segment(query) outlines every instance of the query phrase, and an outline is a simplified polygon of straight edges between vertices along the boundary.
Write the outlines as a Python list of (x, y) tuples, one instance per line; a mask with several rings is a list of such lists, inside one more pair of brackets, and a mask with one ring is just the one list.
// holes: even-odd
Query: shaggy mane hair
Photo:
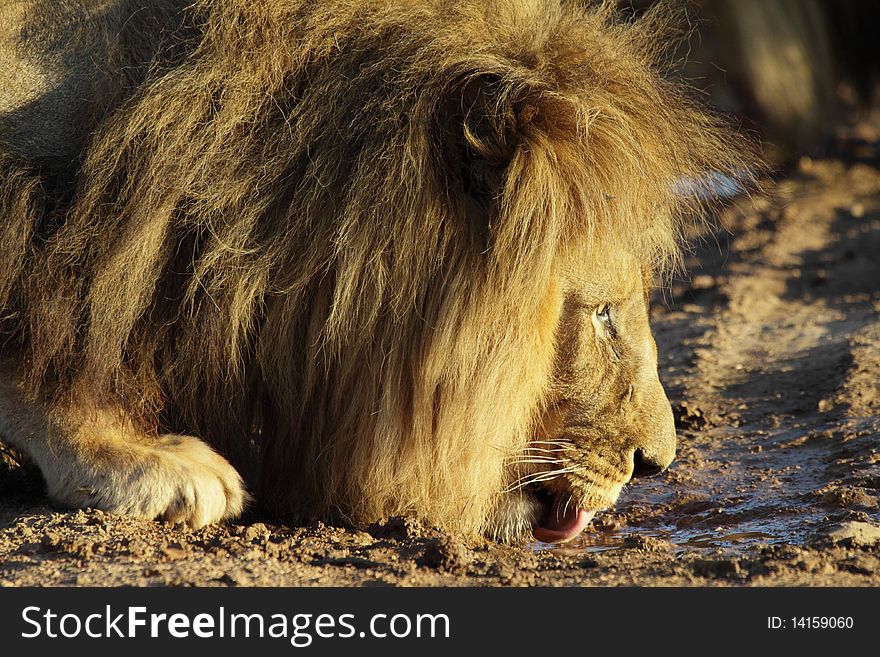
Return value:
[(7, 352), (15, 355), (34, 395), (118, 409), (152, 431), (190, 432), (214, 445), (240, 470), (262, 506), (298, 519), (333, 518), (362, 523), (404, 512), (469, 533), (483, 531), (505, 484), (504, 459), (526, 445), (541, 404), (554, 340), (534, 320), (555, 270), (591, 244), (602, 250), (595, 266), (613, 265), (617, 253), (627, 250), (653, 271), (674, 263), (688, 222), (700, 215), (700, 196), (681, 193), (681, 180), (701, 180), (709, 170), (735, 175), (743, 169), (742, 148), (720, 121), (689, 101), (687, 91), (663, 77), (670, 12), (658, 8), (636, 21), (621, 20), (609, 3), (590, 8), (548, 0), (443, 1), (439, 0), (198, 0), (187, 14), (197, 33), (180, 65), (149, 77), (123, 106), (102, 122), (89, 144), (69, 201), (51, 202), (27, 166), (3, 155), (0, 297)]

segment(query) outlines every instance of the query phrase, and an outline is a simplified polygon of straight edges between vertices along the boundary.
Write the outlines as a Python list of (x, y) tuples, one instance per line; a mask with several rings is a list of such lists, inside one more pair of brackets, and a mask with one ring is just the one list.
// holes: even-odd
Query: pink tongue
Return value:
[(565, 542), (574, 538), (583, 532), (594, 516), (595, 511), (587, 511), (583, 509), (570, 509), (564, 515), (560, 515), (555, 507), (544, 521), (544, 526), (537, 526), (533, 528), (533, 535), (537, 540), (547, 543)]

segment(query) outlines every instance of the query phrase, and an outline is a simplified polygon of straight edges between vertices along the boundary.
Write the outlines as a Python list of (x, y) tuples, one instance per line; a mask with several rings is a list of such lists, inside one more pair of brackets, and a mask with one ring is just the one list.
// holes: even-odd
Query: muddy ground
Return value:
[(38, 472), (8, 464), (0, 468), (0, 585), (358, 585), (527, 585), (775, 585), (880, 586), (880, 196), (880, 121), (847, 131), (829, 157), (804, 158), (752, 200), (742, 200), (722, 216), (726, 229), (703, 241), (689, 258), (688, 274), (658, 294), (652, 315), (661, 356), (660, 371), (676, 412), (680, 437), (679, 458), (665, 475), (630, 485), (616, 510), (601, 514), (582, 538), (568, 546), (468, 544), (406, 519), (394, 519), (363, 531), (317, 525), (304, 528), (277, 526), (251, 518), (241, 524), (190, 531), (184, 527), (115, 517), (94, 510), (67, 512), (52, 507), (45, 497)]

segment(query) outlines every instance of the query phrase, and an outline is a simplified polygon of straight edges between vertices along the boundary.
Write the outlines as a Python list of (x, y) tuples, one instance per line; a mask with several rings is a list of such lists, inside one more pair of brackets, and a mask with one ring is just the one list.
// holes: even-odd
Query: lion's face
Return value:
[(566, 541), (581, 533), (596, 511), (606, 509), (615, 503), (623, 487), (632, 477), (655, 474), (666, 468), (675, 456), (676, 438), (674, 421), (669, 403), (657, 374), (657, 349), (650, 330), (648, 315), (648, 280), (636, 261), (625, 257), (597, 276), (596, 272), (570, 271), (563, 273), (558, 296), (558, 318), (555, 361), (545, 409), (528, 447), (511, 465), (515, 504), (506, 511), (504, 522), (522, 525), (530, 524), (535, 537), (546, 542)]

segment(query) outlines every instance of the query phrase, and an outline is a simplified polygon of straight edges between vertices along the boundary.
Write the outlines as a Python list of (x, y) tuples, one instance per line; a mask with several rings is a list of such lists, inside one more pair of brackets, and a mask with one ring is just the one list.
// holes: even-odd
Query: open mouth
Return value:
[(559, 543), (571, 540), (581, 534), (593, 518), (595, 511), (583, 509), (568, 503), (567, 498), (555, 494), (540, 486), (531, 486), (531, 491), (542, 507), (541, 518), (531, 527), (535, 539), (547, 543)]

